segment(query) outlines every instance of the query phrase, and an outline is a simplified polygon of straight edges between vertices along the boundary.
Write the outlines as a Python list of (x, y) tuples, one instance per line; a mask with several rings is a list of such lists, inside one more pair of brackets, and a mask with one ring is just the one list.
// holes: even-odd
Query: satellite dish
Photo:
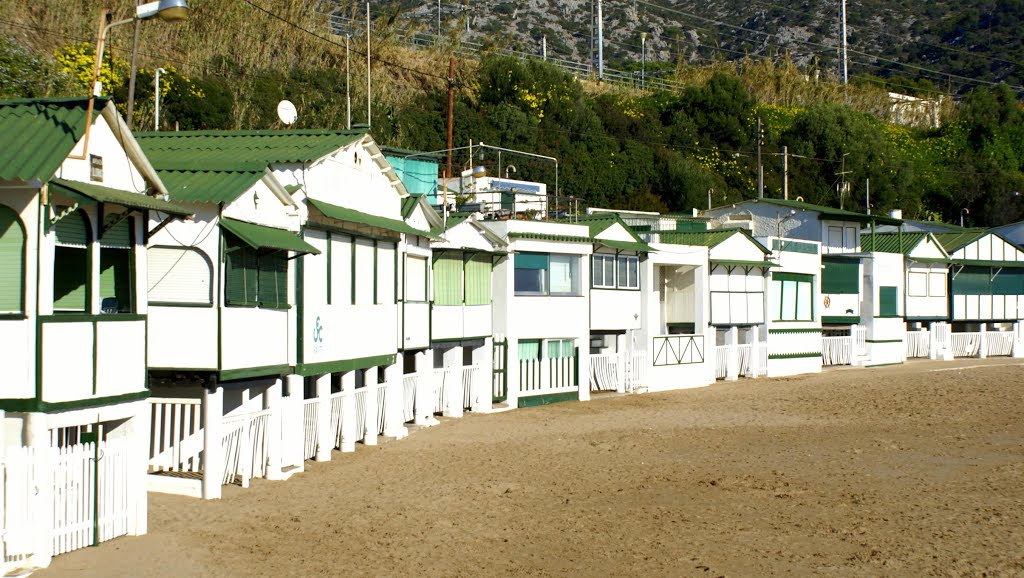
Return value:
[(286, 125), (290, 125), (294, 123), (297, 117), (297, 111), (295, 105), (288, 100), (281, 100), (277, 106), (277, 114), (282, 123)]

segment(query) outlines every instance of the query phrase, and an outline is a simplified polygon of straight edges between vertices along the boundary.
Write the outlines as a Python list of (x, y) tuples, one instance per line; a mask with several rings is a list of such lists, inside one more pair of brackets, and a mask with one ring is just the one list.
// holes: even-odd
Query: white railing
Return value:
[(957, 332), (951, 334), (951, 344), (954, 357), (977, 357), (980, 351), (981, 341), (981, 332)]
[(166, 398), (150, 398), (151, 416), (151, 426), (149, 461), (149, 471), (154, 472), (164, 471), (177, 472), (198, 472), (202, 470), (202, 451), (204, 447), (204, 436), (202, 418), (202, 401), (198, 399)]
[(853, 339), (849, 336), (832, 336), (828, 337), (822, 337), (822, 365), (848, 365), (852, 363), (853, 345)]
[(387, 429), (389, 421), (389, 405), (392, 401), (394, 393), (392, 381), (377, 385), (377, 421), (376, 425), (378, 434), (384, 434)]
[(344, 400), (348, 392), (342, 391), (340, 392), (331, 394), (329, 398), (331, 406), (330, 426), (331, 428), (331, 438), (334, 448), (342, 448), (342, 427), (344, 420)]
[(449, 403), (455, 393), (454, 388), (455, 383), (461, 384), (461, 376), (455, 376), (456, 369), (461, 372), (461, 368), (435, 368), (433, 371), (433, 383), (435, 396), (433, 396), (434, 406), (431, 413), (437, 414), (445, 412), (448, 408)]
[(757, 377), (757, 371), (752, 358), (753, 348), (751, 344), (741, 344), (737, 346), (738, 364), (738, 374), (742, 376), (751, 377)]
[(931, 336), (927, 330), (909, 331), (905, 333), (906, 356), (908, 359), (913, 358), (925, 358), (929, 357), (930, 340)]
[(945, 323), (935, 323), (932, 327), (933, 334), (932, 336), (935, 341), (935, 347), (937, 352), (942, 352), (950, 350), (951, 346), (951, 328), (949, 324)]
[(617, 391), (620, 383), (620, 377), (619, 364), (621, 357), (619, 354), (595, 354), (589, 356), (590, 362), (590, 386), (592, 390), (599, 391)]
[(318, 398), (304, 400), (303, 405), (303, 418), (304, 440), (303, 459), (309, 459), (315, 457), (317, 451), (319, 435), (319, 408), (322, 401)]
[(704, 363), (704, 335), (694, 335), (673, 334), (673, 335), (655, 336), (652, 341), (653, 347), (653, 366), (681, 365), (685, 364)]
[(987, 356), (1010, 356), (1012, 353), (1014, 332), (992, 331), (985, 332)]
[(251, 478), (264, 476), (266, 471), (268, 427), (272, 409), (225, 418), (222, 424), (224, 434), (222, 443), (224, 462), (222, 482), (228, 484), (233, 483), (238, 476), (242, 486), (247, 487)]
[(625, 388), (627, 392), (634, 392), (646, 382), (648, 362), (647, 353), (644, 351), (634, 351), (631, 356), (628, 353), (626, 358), (627, 362), (625, 370)]
[(867, 328), (858, 326), (856, 330), (856, 355), (860, 358), (866, 358), (868, 354), (867, 333)]
[(368, 390), (372, 387), (368, 385), (361, 388), (355, 389), (354, 393), (355, 413), (356, 420), (354, 441), (358, 441), (364, 439), (366, 434), (366, 426), (368, 421), (376, 420), (376, 416), (372, 416), (368, 419), (366, 405)]
[(716, 346), (715, 350), (716, 352), (716, 379), (725, 379), (728, 374), (728, 369), (730, 346), (725, 345), (723, 346)]
[(519, 360), (520, 375), (519, 380), (520, 397), (578, 391), (578, 383), (576, 373), (576, 356), (538, 359), (523, 359)]
[[(101, 542), (128, 533), (128, 514), (133, 507), (129, 483), (134, 477), (129, 451), (130, 447), (125, 440), (83, 444), (56, 448), (50, 451), (37, 451), (34, 457), (50, 463), (38, 463), (37, 476), (48, 468), (52, 474), (53, 488), (52, 555), (58, 555), (94, 544), (94, 531), (98, 526), (98, 537)], [(35, 485), (48, 483), (45, 473), (41, 479), (36, 479)]]
[(477, 398), (486, 394), (488, 392), (482, 392), (481, 386), (482, 374), (482, 368), (478, 366), (467, 366), (462, 368), (463, 409), (472, 409)]
[(403, 386), (402, 415), (405, 423), (415, 420), (415, 413), (416, 392), (420, 381), (418, 374), (405, 374), (402, 381)]

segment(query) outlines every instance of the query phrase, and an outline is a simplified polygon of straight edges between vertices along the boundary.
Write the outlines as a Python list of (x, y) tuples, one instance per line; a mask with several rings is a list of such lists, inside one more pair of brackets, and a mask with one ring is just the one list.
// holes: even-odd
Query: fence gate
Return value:
[(508, 350), (508, 338), (500, 341), (496, 340), (493, 342), (492, 363), (493, 367), (492, 374), (492, 403), (499, 403), (507, 401), (507, 372)]
[(52, 555), (58, 555), (114, 538), (128, 533), (128, 518), (130, 502), (129, 481), (132, 477), (129, 465), (128, 445), (121, 440), (95, 441), (54, 449), (52, 454), (53, 500)]

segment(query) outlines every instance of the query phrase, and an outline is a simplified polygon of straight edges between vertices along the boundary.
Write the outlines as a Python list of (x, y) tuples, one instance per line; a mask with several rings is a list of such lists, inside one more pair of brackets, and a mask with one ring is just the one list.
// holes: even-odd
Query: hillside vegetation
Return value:
[[(820, 203), (863, 211), (869, 185), (874, 212), (900, 207), (908, 217), (956, 220), (964, 207), (970, 210), (969, 224), (992, 225), (1022, 219), (1024, 200), (1014, 192), (1024, 191), (1024, 114), (1012, 89), (1004, 85), (980, 87), (965, 94), (955, 109), (946, 101), (940, 130), (888, 125), (889, 107), (884, 88), (866, 82), (845, 88), (789, 59), (721, 62), (700, 66), (679, 62), (670, 73), (687, 87), (675, 93), (640, 92), (574, 78), (543, 62), (514, 60), (496, 55), (456, 60), (455, 147), (478, 141), (558, 157), (560, 194), (608, 207), (682, 211), (707, 206), (709, 191), (715, 205), (756, 196), (756, 150), (760, 139), (767, 196), (782, 196), (783, 145), (789, 148), (789, 195)], [(284, 97), (294, 101), (299, 109), (298, 127), (345, 127), (347, 120), (345, 38), (330, 34), (326, 22), (302, 0), (195, 0), (190, 20), (178, 25), (143, 24), (135, 126), (153, 126), (153, 71), (158, 65), (169, 71), (162, 78), (161, 129), (276, 128), (275, 104)], [(70, 9), (62, 0), (10, 0), (0, 5), (0, 97), (80, 94), (87, 92), (99, 1)], [(431, 49), (414, 51), (395, 39), (403, 20), (394, 12), (375, 19), (371, 38), (373, 134), (383, 144), (421, 150), (444, 149), (447, 105), (447, 66), (458, 39), (447, 39)], [(127, 59), (132, 27), (114, 28), (102, 77), (106, 91), (124, 104), (127, 94)], [(366, 122), (366, 36), (350, 38), (352, 122)], [(555, 182), (551, 164), (505, 155), (503, 165), (514, 164), (518, 178)], [(496, 158), (471, 159), (456, 152), (455, 166), (484, 163), (497, 171)], [(115, 14), (128, 14), (131, 1), (114, 1)], [(844, 177), (849, 189), (839, 195)]]

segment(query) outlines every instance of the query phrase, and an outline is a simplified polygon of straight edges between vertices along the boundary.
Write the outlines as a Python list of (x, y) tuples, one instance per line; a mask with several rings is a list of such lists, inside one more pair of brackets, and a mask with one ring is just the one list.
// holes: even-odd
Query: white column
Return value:
[[(626, 372), (625, 372), (628, 355), (626, 348), (626, 334), (615, 334), (615, 348), (617, 361), (615, 374), (616, 378), (616, 392), (621, 393), (625, 393), (626, 389), (625, 385)], [(581, 387), (585, 381), (589, 383), (589, 379), (585, 380), (581, 379)]]
[(408, 436), (408, 430), (404, 425), (404, 412), (403, 408), (404, 402), (404, 385), (400, 361), (383, 368), (385, 380), (385, 387), (389, 387), (385, 396), (386, 401), (384, 410), (386, 414), (385, 427), (383, 435), (399, 439)]
[(858, 331), (858, 325), (852, 324), (850, 327), (850, 341), (851, 353), (850, 357), (852, 366), (861, 365), (864, 360), (861, 360), (858, 355), (858, 341), (857, 337)]
[(221, 424), (223, 419), (223, 388), (216, 384), (211, 388), (203, 388), (202, 408), (204, 423), (204, 441), (203, 462), (202, 495), (203, 499), (220, 499), (225, 465), (222, 446), (223, 440)]
[(578, 399), (581, 401), (588, 401), (591, 399), (589, 383), (590, 375), (590, 367), (589, 328), (586, 333), (576, 339), (576, 344), (577, 358), (576, 363), (577, 373), (576, 378), (578, 386)]
[(732, 325), (728, 330), (726, 336), (727, 344), (728, 348), (726, 381), (738, 381), (739, 369), (738, 334), (738, 327)]
[(431, 350), (425, 350), (415, 353), (415, 371), (417, 375), (417, 381), (415, 409), (415, 425), (422, 426), (431, 426), (439, 423), (433, 416), (433, 409), (435, 396), (433, 374), (433, 363)]
[(282, 402), (282, 394), (283, 380), (279, 376), (265, 390), (262, 397), (263, 409), (272, 411), (268, 417), (266, 459), (266, 480), (283, 480), (282, 471)]
[(445, 379), (443, 384), (435, 383), (435, 387), (444, 387), (446, 405), (443, 409), (443, 416), (448, 417), (463, 417), (462, 370), (462, 347), (451, 347), (441, 350), (442, 360), (442, 366), (446, 371)]
[[(39, 510), (31, 510), (35, 522), (32, 526), (35, 534), (32, 544), (31, 563), (39, 567), (45, 567), (49, 565), (52, 558), (52, 509), (54, 500), (52, 483), (45, 483), (45, 478), (43, 483), (38, 485), (38, 492), (35, 497), (35, 502), (30, 506), (36, 506)], [(23, 423), (24, 446), (32, 447), (41, 452), (50, 447), (50, 441), (46, 415), (41, 413), (30, 413), (25, 415)], [(51, 475), (48, 470), (45, 475)]]
[(282, 466), (292, 468), (291, 473), (304, 471), (304, 445), (305, 441), (304, 420), (304, 378), (299, 375), (292, 374), (285, 377), (289, 396), (282, 398), (282, 405), (287, 411), (282, 411)]
[(935, 334), (935, 322), (928, 322), (928, 345), (929, 343), (928, 357), (931, 361), (937, 359), (937, 346)]
[(356, 375), (355, 371), (349, 371), (341, 374), (341, 388), (343, 393), (342, 410), (341, 441), (341, 452), (355, 452), (355, 443), (359, 436), (356, 430), (356, 412), (354, 394), (355, 396)]
[[(134, 518), (129, 515), (129, 535), (145, 535), (148, 530), (148, 509), (147, 480), (149, 448), (151, 429), (151, 406), (147, 399), (138, 403), (139, 409), (133, 418), (129, 419), (125, 425), (127, 429), (126, 436), (131, 446), (132, 456), (129, 461), (133, 469), (129, 473), (129, 490), (130, 502), (134, 511)], [(0, 412), (0, 423), (2, 423), (2, 412)]]
[(506, 391), (506, 405), (511, 408), (517, 408), (519, 395), (520, 381), (520, 366), (518, 338), (509, 336), (506, 338), (507, 350), (507, 363), (505, 367)]
[(986, 333), (987, 325), (986, 323), (979, 324), (980, 343), (978, 355), (978, 359), (987, 359), (987, 337)]
[(1020, 358), (1024, 357), (1024, 344), (1022, 341), (1021, 324), (1019, 321), (1014, 321), (1012, 328), (1012, 342), (1011, 357), (1016, 358)]
[(365, 445), (377, 445), (379, 418), (378, 390), (383, 384), (378, 384), (379, 378), (379, 368), (373, 366), (365, 371), (364, 385), (365, 395), (365, 419), (363, 437), (363, 441)]
[(751, 343), (750, 350), (750, 376), (755, 378), (760, 376), (760, 372), (763, 368), (759, 368), (760, 358), (759, 326), (755, 325), (750, 328)]
[(335, 446), (336, 442), (332, 435), (333, 431), (331, 400), (331, 374), (326, 374), (316, 378), (315, 383), (317, 404), (317, 447), (315, 461), (324, 462), (331, 460), (331, 453)]
[(479, 412), (487, 412), (492, 410), (493, 364), (493, 342), (491, 338), (486, 338), (482, 346), (474, 349), (472, 353), (473, 364), (479, 368), (478, 378), (475, 385), (477, 389), (472, 397), (473, 403), (470, 411)]

